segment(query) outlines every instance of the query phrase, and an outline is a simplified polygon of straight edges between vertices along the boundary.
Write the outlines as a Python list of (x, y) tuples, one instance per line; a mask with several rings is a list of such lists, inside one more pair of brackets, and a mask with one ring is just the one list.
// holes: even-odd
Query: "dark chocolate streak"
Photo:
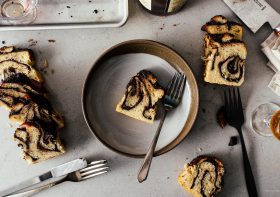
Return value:
[(37, 158), (36, 158), (31, 155), (27, 152), (24, 153), (29, 156), (32, 160), (33, 161), (37, 161), (39, 159)]
[(18, 83), (18, 84), (30, 86), (32, 89), (38, 92), (40, 92), (45, 93), (46, 91), (42, 86), (42, 85), (35, 81), (28, 78), (25, 74), (20, 73), (16, 73), (12, 75), (11, 75), (6, 78), (5, 78), (4, 82), (7, 83)]
[[(224, 61), (219, 63), (219, 67), (220, 75), (226, 80), (231, 82), (235, 82), (238, 83), (241, 79), (243, 76), (243, 66), (239, 66), (238, 62), (237, 63), (237, 67), (239, 68), (235, 68), (234, 71), (235, 72), (230, 72), (234, 70), (229, 67), (228, 66), (227, 64), (227, 69), (229, 69), (229, 68), (231, 69), (229, 70), (228, 70), (230, 74), (234, 74), (238, 73), (238, 70), (240, 70), (240, 74), (239, 74), (238, 78), (235, 78), (225, 77), (225, 75), (222, 71), (222, 67), (225, 62), (229, 59), (233, 57), (230, 57), (228, 58)], [(229, 62), (229, 64), (232, 64), (232, 61), (243, 61), (244, 60), (240, 59), (237, 55), (234, 59)], [(238, 58), (237, 60), (235, 59)]]
[[(212, 163), (210, 164), (214, 165), (215, 169), (215, 173), (216, 175), (214, 183), (215, 189), (211, 195), (214, 195), (215, 194), (217, 189), (216, 184), (217, 179), (218, 175), (218, 166), (216, 161), (212, 158), (207, 158), (207, 159), (202, 162), (202, 163), (207, 162)], [(197, 176), (194, 178), (191, 186), (190, 189), (194, 189), (193, 188), (195, 185), (195, 183), (197, 179), (201, 169), (200, 164), (198, 164), (199, 160), (204, 158), (198, 158), (197, 160), (193, 160), (195, 161), (189, 164), (192, 165), (197, 165), (198, 171)], [(206, 170), (203, 175), (201, 180), (200, 181), (201, 189), (200, 193), (201, 193), (203, 197), (207, 197), (204, 190), (203, 186), (203, 182), (202, 182), (205, 177), (207, 173), (210, 173), (208, 172), (210, 171)]]
[(14, 134), (14, 138), (18, 139), (20, 141), (26, 145), (26, 148), (28, 151), (29, 147), (29, 143), (30, 141), (29, 134), (27, 133), (25, 128), (21, 128), (19, 129), (21, 132), (25, 132), (27, 136), (25, 141), (23, 138), (22, 138), (16, 135), (16, 133)]
[[(24, 97), (16, 97), (11, 94), (12, 95), (2, 93), (0, 99), (2, 101), (8, 105), (10, 107), (11, 107), (19, 103), (23, 103), (25, 106), (29, 104), (29, 110), (35, 110), (31, 107), (34, 105), (37, 105), (40, 116), (44, 114), (40, 111), (47, 110), (49, 115), (53, 114), (55, 112), (54, 111), (48, 99), (44, 96), (40, 94), (37, 94), (27, 89), (26, 88), (27, 93), (24, 93), (28, 96)], [(28, 124), (36, 125), (34, 126), (39, 129), (43, 137), (43, 142), (47, 144), (49, 141), (54, 142), (57, 137), (57, 132), (58, 126), (56, 122), (51, 119), (49, 120), (42, 119), (39, 117), (37, 117), (35, 112), (33, 111), (34, 115), (32, 119), (28, 119), (28, 116), (26, 122)], [(23, 74), (13, 74), (7, 78), (2, 82), (7, 83), (16, 83), (22, 85), (27, 85), (29, 86), (34, 90), (38, 92), (42, 92), (40, 87), (26, 76)], [(4, 101), (1, 97), (6, 97), (4, 96), (9, 96), (13, 98), (13, 102), (11, 106), (11, 104)], [(11, 110), (10, 115), (10, 116), (15, 115), (20, 115), (21, 113), (22, 108), (17, 110)], [(0, 86), (0, 89), (8, 89), (20, 92), (20, 90), (16, 88), (4, 88)]]
[[(147, 88), (146, 83), (145, 85), (144, 80), (148, 80), (151, 85), (156, 89), (160, 89), (162, 87), (157, 83), (153, 83), (148, 79), (148, 75), (154, 75), (150, 72), (145, 70), (142, 70), (135, 76), (131, 79), (127, 86), (127, 90), (125, 94), (125, 98), (123, 103), (122, 104), (122, 109), (129, 110), (133, 109), (134, 108), (142, 101), (144, 96), (144, 92), (141, 87), (141, 83), (142, 83), (144, 88), (148, 95), (149, 101), (149, 102), (148, 106), (145, 106), (145, 110), (143, 112), (143, 116), (148, 119), (152, 119), (151, 118), (150, 116), (146, 116), (145, 112), (149, 110), (150, 109), (154, 108), (156, 104), (154, 105), (152, 105), (151, 100), (151, 95)], [(137, 95), (138, 93), (138, 100), (135, 105), (131, 106), (127, 106), (126, 103), (126, 101), (129, 95), (133, 96)], [(131, 90), (129, 92), (128, 90), (130, 86)]]
[(236, 43), (243, 43), (242, 41), (234, 38), (230, 39), (232, 40), (227, 41), (223, 41), (222, 39), (224, 35), (225, 34), (207, 34), (216, 42), (225, 44)]

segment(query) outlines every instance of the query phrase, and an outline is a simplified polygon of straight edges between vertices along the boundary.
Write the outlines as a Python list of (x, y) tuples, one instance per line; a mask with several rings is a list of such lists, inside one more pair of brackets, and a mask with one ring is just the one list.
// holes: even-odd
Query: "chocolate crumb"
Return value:
[(167, 179), (170, 179), (170, 177), (167, 177)]
[(96, 9), (93, 11), (96, 15), (98, 12), (98, 10)]
[(66, 6), (68, 8), (72, 8), (70, 6)]
[(90, 4), (92, 1), (89, 1)]
[(217, 118), (217, 122), (221, 128), (224, 128), (227, 124), (227, 122), (225, 114), (225, 108), (223, 105), (218, 111), (217, 113), (217, 117), (215, 118)]
[(70, 17), (73, 18), (72, 14)]
[(238, 144), (238, 137), (236, 136), (232, 136), (230, 139), (228, 146), (234, 146)]
[(53, 43), (56, 41), (53, 39), (49, 39), (48, 42)]
[(2, 41), (2, 44), (6, 44), (6, 42), (4, 41)]

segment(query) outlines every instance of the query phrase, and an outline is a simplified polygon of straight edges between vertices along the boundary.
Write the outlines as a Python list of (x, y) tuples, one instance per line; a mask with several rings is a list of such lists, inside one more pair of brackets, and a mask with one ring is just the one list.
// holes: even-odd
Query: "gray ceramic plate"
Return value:
[(178, 70), (185, 73), (187, 77), (186, 87), (181, 104), (174, 110), (169, 112), (163, 126), (157, 145), (155, 155), (160, 155), (170, 150), (180, 143), (189, 132), (196, 118), (198, 107), (198, 91), (196, 81), (190, 68), (183, 58), (174, 51), (166, 46), (156, 42), (147, 40), (132, 40), (120, 44), (113, 47), (107, 51), (98, 59), (89, 73), (84, 86), (82, 100), (84, 115), (88, 125), (91, 130), (102, 143), (111, 149), (129, 156), (140, 157), (145, 154), (153, 137), (160, 120), (156, 120), (154, 124), (148, 124), (128, 117), (115, 111), (116, 106), (124, 94), (126, 86), (132, 76), (133, 76), (143, 69), (152, 71), (158, 78), (161, 85), (166, 87), (177, 69)]

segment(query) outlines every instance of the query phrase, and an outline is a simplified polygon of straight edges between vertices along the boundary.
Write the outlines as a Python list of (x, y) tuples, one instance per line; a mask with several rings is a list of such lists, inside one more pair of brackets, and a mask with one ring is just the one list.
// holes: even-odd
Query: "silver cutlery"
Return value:
[(156, 132), (151, 144), (145, 157), (141, 167), (138, 174), (138, 180), (140, 183), (146, 180), (148, 175), (153, 156), (160, 132), (166, 116), (167, 112), (177, 107), (179, 104), (181, 100), (186, 82), (186, 77), (183, 73), (177, 72), (169, 83), (168, 88), (167, 86), (167, 91), (163, 100), (164, 112), (159, 125)]
[(244, 122), (244, 117), (241, 99), (240, 93), (238, 87), (237, 90), (233, 88), (232, 91), (230, 88), (229, 90), (224, 92), (225, 102), (225, 108), (226, 118), (228, 122), (229, 125), (237, 129), (237, 130), (239, 134), (241, 143), (243, 159), (245, 178), (249, 197), (258, 197), (257, 192), (256, 186), (253, 174), (251, 168), (250, 162), (248, 157), (246, 148), (241, 128)]
[(37, 187), (37, 188), (17, 193), (11, 195), (7, 195), (7, 196), (14, 197), (26, 197), (31, 196), (40, 192), (44, 190), (52, 187), (66, 181), (76, 182), (80, 182), (106, 173), (109, 171), (109, 167), (106, 160), (100, 160), (98, 161), (94, 161), (90, 163), (85, 167), (79, 170), (70, 173), (60, 179), (42, 186)]
[(53, 168), (47, 172), (43, 174), (36, 177), (34, 177), (16, 185), (11, 188), (7, 189), (3, 191), (0, 191), (0, 196), (5, 196), (9, 194), (14, 193), (21, 190), (29, 187), (33, 185), (41, 183), (52, 178), (57, 178), (63, 176), (67, 174), (83, 168), (87, 166), (87, 161), (84, 159), (80, 158), (63, 164)]

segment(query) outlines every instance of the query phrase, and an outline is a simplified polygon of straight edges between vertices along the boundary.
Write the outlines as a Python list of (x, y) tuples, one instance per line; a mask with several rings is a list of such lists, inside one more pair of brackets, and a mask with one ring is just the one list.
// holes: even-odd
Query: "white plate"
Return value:
[[(144, 53), (131, 53), (122, 55), (112, 56), (101, 64), (98, 67), (86, 81), (87, 91), (84, 90), (84, 108), (88, 124), (98, 138), (106, 145), (116, 151), (132, 156), (141, 156), (145, 154), (151, 142), (159, 123), (158, 118), (152, 125), (129, 117), (115, 111), (116, 106), (123, 96), (125, 92), (127, 84), (132, 76), (136, 75), (139, 71), (145, 69), (154, 73), (158, 78), (160, 86), (166, 87), (168, 83), (176, 72), (175, 68), (166, 61), (157, 56)], [(175, 109), (168, 113), (160, 134), (156, 149), (158, 151), (166, 147), (176, 140), (182, 131), (188, 119), (193, 99), (189, 83), (187, 78), (186, 85), (181, 104)]]

